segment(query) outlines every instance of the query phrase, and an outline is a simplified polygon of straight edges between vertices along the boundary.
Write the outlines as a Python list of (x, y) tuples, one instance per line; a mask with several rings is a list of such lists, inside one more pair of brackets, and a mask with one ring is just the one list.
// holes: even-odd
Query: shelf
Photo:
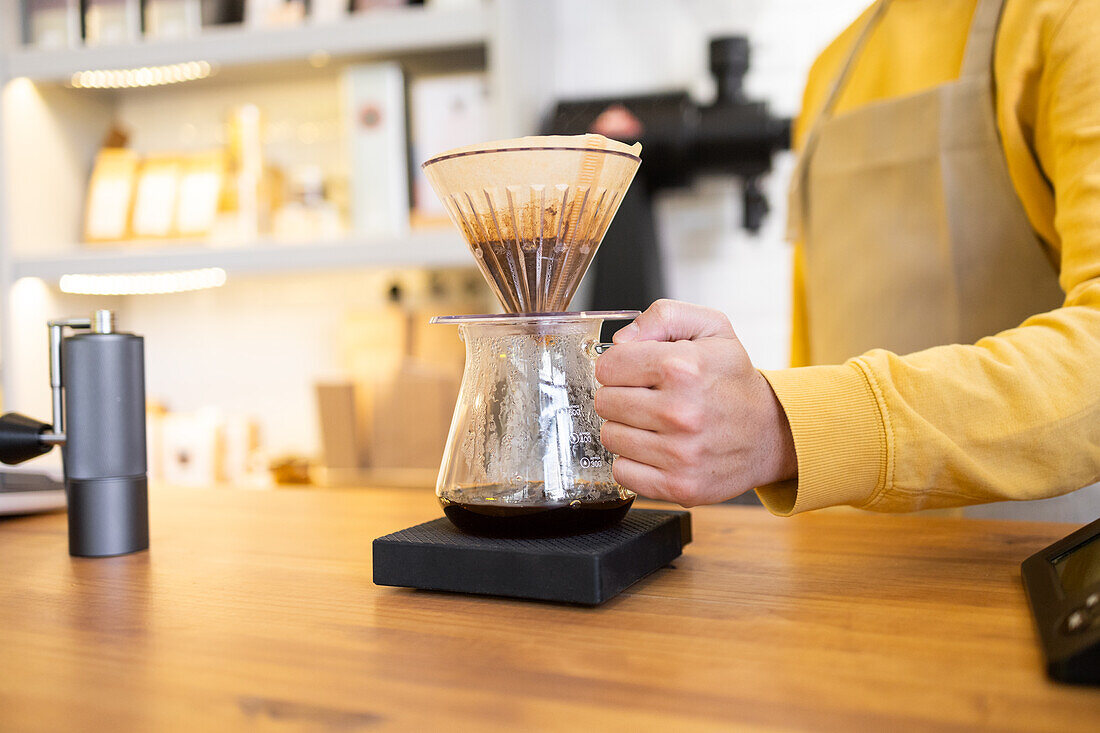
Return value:
[(491, 11), (485, 7), (450, 11), (416, 7), (355, 13), (338, 23), (300, 26), (282, 29), (252, 29), (239, 26), (205, 28), (201, 35), (190, 39), (148, 40), (131, 44), (64, 50), (21, 49), (7, 53), (7, 74), (9, 78), (24, 77), (37, 81), (68, 81), (75, 72), (97, 69), (127, 69), (204, 60), (219, 68), (304, 59), (320, 51), (335, 57), (412, 53), (484, 45), (491, 35)]
[(52, 257), (14, 257), (12, 270), (15, 278), (34, 277), (55, 281), (65, 274), (119, 274), (169, 271), (219, 267), (231, 274), (266, 274), (378, 267), (386, 268), (417, 267), (433, 268), (474, 266), (473, 258), (457, 233), (449, 230), (414, 232), (404, 237), (372, 240), (353, 238), (316, 244), (292, 244), (266, 243), (240, 248), (214, 248), (194, 243), (149, 249), (84, 250), (78, 254)]

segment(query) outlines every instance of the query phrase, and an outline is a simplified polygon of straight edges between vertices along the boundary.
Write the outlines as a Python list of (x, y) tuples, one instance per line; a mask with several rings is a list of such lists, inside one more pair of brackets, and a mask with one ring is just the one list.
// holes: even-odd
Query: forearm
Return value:
[(1094, 481), (1100, 472), (1100, 282), (1081, 286), (1062, 309), (1030, 318), (1023, 326), (970, 345), (948, 345), (904, 356), (874, 350), (843, 365), (764, 372), (787, 413), (795, 443), (799, 480), (760, 488), (760, 497), (774, 513), (789, 514), (830, 505), (845, 504), (878, 511), (909, 511), (1010, 499), (1031, 499), (1062, 494)]

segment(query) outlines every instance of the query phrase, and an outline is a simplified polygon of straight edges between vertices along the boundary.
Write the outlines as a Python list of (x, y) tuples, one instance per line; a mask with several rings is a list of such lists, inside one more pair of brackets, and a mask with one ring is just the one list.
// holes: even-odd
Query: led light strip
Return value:
[(219, 268), (205, 268), (193, 270), (162, 272), (122, 274), (65, 274), (60, 279), (59, 286), (62, 292), (73, 294), (98, 295), (137, 295), (177, 293), (219, 287), (225, 284), (227, 278), (225, 270)]
[(74, 73), (70, 81), (72, 87), (77, 88), (110, 89), (131, 88), (165, 85), (206, 78), (213, 73), (213, 67), (207, 61), (196, 61), (169, 65), (109, 70), (87, 70)]

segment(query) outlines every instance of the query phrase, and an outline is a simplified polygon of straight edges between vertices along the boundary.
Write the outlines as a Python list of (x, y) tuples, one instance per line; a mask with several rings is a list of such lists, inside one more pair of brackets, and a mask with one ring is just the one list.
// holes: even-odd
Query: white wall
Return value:
[[(805, 76), (820, 50), (867, 6), (869, 0), (678, 0), (672, 3), (665, 0), (562, 0), (557, 3), (555, 96), (572, 98), (688, 88), (701, 102), (709, 100), (715, 91), (707, 65), (707, 39), (718, 35), (744, 34), (750, 37), (753, 58), (745, 89), (751, 98), (767, 100), (776, 114), (792, 116), (798, 113)], [(736, 180), (702, 180), (691, 190), (667, 194), (658, 204), (659, 225), (671, 296), (717, 308), (728, 313), (756, 364), (764, 369), (787, 365), (790, 315), (790, 249), (784, 242), (785, 192), (793, 163), (790, 154), (779, 156), (775, 170), (765, 184), (773, 211), (761, 232), (753, 237), (740, 228), (740, 192)]]

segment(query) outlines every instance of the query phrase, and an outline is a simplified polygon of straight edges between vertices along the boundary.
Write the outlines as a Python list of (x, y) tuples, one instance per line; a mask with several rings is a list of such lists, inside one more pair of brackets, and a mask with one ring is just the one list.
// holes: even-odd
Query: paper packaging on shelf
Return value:
[(310, 20), (314, 23), (327, 23), (338, 22), (347, 16), (349, 9), (349, 4), (347, 0), (312, 0), (310, 7)]
[(352, 0), (352, 11), (359, 12), (378, 9), (400, 7), (411, 3), (407, 0)]
[(260, 444), (258, 426), (253, 419), (240, 415), (227, 415), (214, 406), (190, 412), (146, 412), (156, 416), (149, 444), (152, 455), (149, 462), (151, 475), (171, 485), (205, 487), (227, 482), (237, 486), (256, 486), (255, 473), (265, 473), (264, 467), (256, 465)]
[(29, 42), (40, 49), (56, 49), (80, 46), (81, 38), (80, 0), (27, 0), (26, 7), (28, 18)]
[[(484, 73), (464, 73), (416, 78), (410, 84), (413, 160), (421, 162), (440, 152), (489, 139), (491, 126), (488, 79)], [(413, 169), (414, 222), (419, 225), (450, 226), (447, 214), (420, 167), (416, 165)]]
[(244, 14), (247, 25), (254, 27), (282, 27), (300, 24), (305, 16), (305, 9), (306, 3), (302, 0), (246, 0)]
[(159, 463), (163, 471), (163, 480), (172, 486), (209, 487), (217, 483), (221, 474), (221, 418), (216, 410), (200, 410), (193, 413), (168, 413), (160, 419), (160, 438), (162, 453)]
[(340, 334), (344, 362), (348, 371), (360, 379), (373, 379), (394, 373), (409, 350), (409, 314), (401, 307), (393, 305), (383, 308), (350, 312), (345, 316)]
[(323, 463), (331, 478), (332, 472), (342, 472), (353, 475), (357, 470), (367, 465), (367, 457), (364, 451), (365, 441), (359, 434), (360, 428), (356, 412), (355, 385), (350, 382), (330, 382), (315, 384), (321, 435)]
[(146, 37), (167, 38), (179, 38), (198, 34), (201, 29), (201, 13), (200, 0), (144, 0), (144, 28)]
[(444, 10), (453, 10), (477, 8), (484, 0), (426, 0), (426, 5), (432, 8)]
[(194, 153), (184, 158), (178, 186), (178, 200), (175, 215), (175, 233), (180, 236), (191, 237), (207, 236), (212, 230), (218, 213), (218, 207), (225, 180), (226, 172), (225, 154), (220, 149), (206, 152)]
[(390, 378), (357, 384), (356, 393), (361, 429), (360, 435), (365, 438), (370, 467), (376, 469), (405, 468), (438, 468), (453, 412), (451, 408), (458, 394), (459, 378), (452, 370), (418, 362), (410, 358), (405, 360)]
[[(375, 469), (438, 468), (458, 389), (462, 365), (451, 348), (442, 353), (426, 342), (418, 349), (413, 342), (414, 323), (424, 315), (397, 305), (349, 314), (342, 329), (345, 362), (353, 384), (355, 427), (347, 428), (348, 415), (331, 405), (341, 399), (348, 399), (347, 386), (342, 393), (334, 387), (318, 394), (323, 423), (344, 434), (342, 438), (330, 438), (328, 428), (324, 428), (326, 453), (331, 450), (345, 462), (353, 454), (358, 457), (360, 467)], [(430, 357), (432, 362), (414, 356), (418, 351)], [(346, 444), (349, 439), (356, 441), (355, 450)]]
[(355, 382), (317, 384), (316, 389), (321, 427), (323, 459), (330, 483), (344, 483), (360, 469), (381, 469), (438, 468), (450, 423), (453, 403), (458, 393), (459, 378), (455, 371), (406, 359), (394, 372)]
[(121, 148), (105, 148), (97, 154), (88, 190), (85, 215), (84, 236), (87, 242), (117, 241), (127, 237), (135, 182), (140, 158), (133, 151)]
[(162, 481), (164, 477), (164, 462), (165, 454), (163, 444), (163, 427), (164, 419), (168, 413), (167, 409), (160, 403), (153, 401), (147, 401), (146, 410), (146, 445), (148, 476), (152, 481)]
[(290, 242), (303, 242), (335, 239), (345, 232), (339, 211), (333, 202), (325, 198), (325, 185), (323, 172), (320, 166), (311, 164), (292, 167), (289, 176), (289, 194), (287, 200), (274, 214), (272, 222), (272, 235), (275, 240)]
[(84, 23), (86, 45), (91, 46), (120, 44), (135, 42), (140, 36), (141, 15), (140, 10), (140, 0), (85, 0)]
[(138, 176), (131, 226), (132, 235), (141, 238), (161, 238), (173, 235), (181, 166), (179, 156), (150, 156), (142, 162)]
[(208, 26), (243, 23), (244, 18), (244, 0), (201, 0), (202, 26)]
[(367, 237), (399, 236), (407, 231), (409, 214), (405, 103), (403, 74), (399, 65), (394, 63), (351, 65), (343, 72), (342, 87), (345, 127), (351, 164), (351, 217), (356, 231)]
[(412, 356), (419, 362), (449, 369), (460, 375), (465, 362), (465, 346), (461, 340), (454, 338), (454, 333), (429, 322), (432, 317), (439, 315), (452, 315), (485, 312), (469, 305), (460, 305), (453, 310), (436, 307), (415, 311), (411, 319), (411, 329), (410, 340)]
[(259, 427), (254, 419), (241, 415), (229, 414), (224, 417), (221, 426), (221, 460), (219, 476), (221, 480), (234, 485), (250, 484), (252, 475), (261, 467), (256, 465), (255, 458), (260, 448), (260, 440)]

